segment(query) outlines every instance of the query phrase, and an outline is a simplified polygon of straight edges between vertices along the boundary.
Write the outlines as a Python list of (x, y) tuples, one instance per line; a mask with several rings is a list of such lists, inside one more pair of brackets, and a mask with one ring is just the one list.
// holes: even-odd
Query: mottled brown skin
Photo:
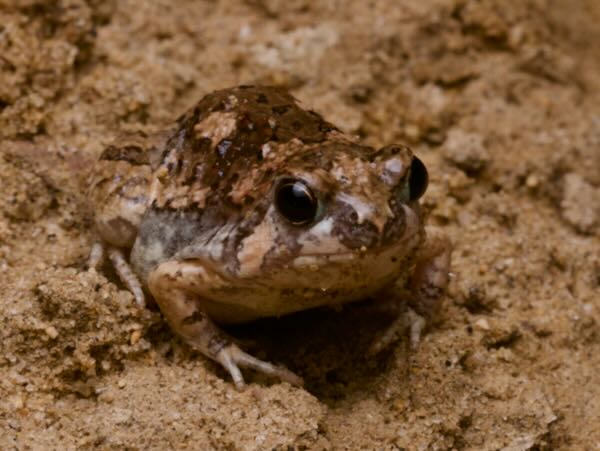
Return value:
[[(153, 295), (172, 328), (187, 341), (228, 369), (238, 387), (244, 384), (238, 365), (250, 367), (298, 385), (302, 380), (287, 370), (256, 359), (237, 348), (214, 323), (237, 323), (267, 316), (276, 316), (318, 306), (340, 304), (375, 295), (400, 280), (412, 279), (413, 303), (434, 309), (447, 284), (450, 249), (444, 237), (435, 240), (434, 246), (425, 246), (425, 232), (418, 202), (426, 186), (426, 169), (405, 146), (389, 146), (376, 150), (350, 139), (316, 113), (301, 108), (289, 93), (273, 87), (242, 86), (214, 92), (202, 98), (197, 106), (179, 118), (172, 129), (156, 135), (131, 134), (121, 138), (103, 152), (95, 169), (89, 196), (96, 211), (96, 224), (102, 245), (96, 246), (90, 261), (95, 266), (101, 259), (101, 248), (106, 248), (115, 267), (141, 306), (145, 302), (142, 286)], [(314, 214), (302, 224), (293, 222), (282, 209), (278, 189), (290, 181), (310, 190)], [(393, 338), (387, 333), (373, 349), (377, 350)], [(417, 341), (420, 322), (414, 320), (413, 341)], [(130, 269), (123, 251), (130, 250)]]
[(149, 136), (140, 132), (118, 136), (114, 143), (104, 150), (94, 168), (92, 181), (90, 189), (90, 199), (95, 209), (96, 224), (99, 233), (105, 242), (116, 247), (131, 248), (137, 235), (137, 230), (148, 205), (148, 188), (152, 179), (153, 170), (159, 165), (165, 139), (165, 134)]

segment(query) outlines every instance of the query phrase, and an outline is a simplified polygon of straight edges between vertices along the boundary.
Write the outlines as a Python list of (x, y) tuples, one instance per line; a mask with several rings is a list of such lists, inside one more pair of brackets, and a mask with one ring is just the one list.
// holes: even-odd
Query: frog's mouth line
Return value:
[(402, 250), (412, 249), (416, 243), (411, 242), (419, 235), (420, 227), (420, 221), (416, 213), (412, 209), (407, 206), (403, 205), (403, 209), (405, 213), (406, 221), (406, 227), (400, 239), (392, 243), (385, 246), (377, 246), (370, 248), (357, 249), (340, 252), (325, 252), (319, 253), (313, 252), (304, 254), (300, 253), (294, 260), (295, 261), (301, 258), (323, 259), (331, 262), (347, 260), (359, 259), (389, 252), (391, 250), (397, 249), (399, 254), (403, 254)]
[[(298, 267), (314, 265), (318, 262), (321, 263), (325, 262), (330, 263), (353, 261), (358, 261), (388, 253), (393, 254), (396, 249), (399, 256), (404, 256), (409, 251), (413, 249), (416, 245), (413, 240), (418, 239), (416, 233), (405, 239), (388, 246), (365, 250), (365, 251), (358, 250), (347, 252), (329, 254), (325, 253), (319, 254), (315, 253), (298, 255), (293, 261), (293, 266)], [(312, 259), (304, 264), (300, 263), (304, 259)]]
[[(315, 248), (314, 241), (307, 253), (302, 253), (302, 248), (294, 255), (287, 256), (284, 261), (276, 259), (269, 261), (264, 260), (266, 254), (258, 255), (253, 258), (262, 260), (258, 265), (254, 264), (252, 270), (247, 272), (241, 271), (239, 267), (220, 266), (217, 261), (210, 259), (198, 259), (201, 264), (209, 267), (222, 278), (236, 284), (242, 280), (248, 283), (256, 283), (257, 279), (262, 279), (272, 277), (283, 277), (287, 271), (295, 272), (297, 276), (303, 271), (311, 272), (330, 266), (343, 269), (344, 266), (363, 265), (367, 270), (371, 263), (383, 263), (388, 260), (387, 264), (394, 267), (401, 264), (405, 257), (412, 253), (422, 239), (422, 228), (418, 213), (408, 206), (403, 205), (406, 220), (405, 229), (400, 239), (385, 245), (352, 249), (344, 246), (340, 248), (340, 242), (333, 248), (327, 245), (327, 241), (333, 239), (329, 229), (328, 233), (324, 231), (320, 241), (323, 245)], [(284, 277), (294, 277), (292, 274)]]

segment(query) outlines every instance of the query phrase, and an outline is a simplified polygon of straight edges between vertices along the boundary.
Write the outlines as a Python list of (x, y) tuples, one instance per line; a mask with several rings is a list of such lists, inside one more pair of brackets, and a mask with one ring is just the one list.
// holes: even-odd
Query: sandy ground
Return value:
[[(600, 3), (595, 0), (434, 0), (424, 1), (260, 0), (202, 1), (0, 0), (0, 449), (207, 449), (600, 450), (600, 81)], [(304, 390), (248, 374), (251, 385), (237, 393), (223, 371), (175, 338), (156, 311), (134, 309), (131, 297), (110, 273), (85, 272), (84, 263), (92, 241), (90, 215), (82, 195), (88, 166), (119, 130), (161, 128), (210, 90), (242, 83), (269, 83), (288, 87), (298, 98), (344, 129), (376, 145), (407, 141), (429, 166), (431, 183), (424, 200), (430, 223), (442, 227), (455, 241), (453, 277), (447, 301), (415, 354), (401, 341), (375, 360), (364, 357), (369, 342), (391, 320), (359, 304), (339, 312), (317, 311), (240, 328), (233, 333), (256, 344), (257, 355), (284, 363), (307, 379)]]

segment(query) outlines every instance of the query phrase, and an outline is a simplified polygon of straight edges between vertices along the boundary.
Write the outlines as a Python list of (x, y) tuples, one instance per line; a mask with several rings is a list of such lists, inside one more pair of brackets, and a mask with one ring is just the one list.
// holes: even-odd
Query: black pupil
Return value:
[(412, 161), (409, 179), (409, 185), (410, 199), (415, 200), (419, 199), (425, 192), (427, 188), (428, 184), (428, 173), (426, 168), (424, 164), (418, 158), (414, 157)]
[(276, 205), (280, 213), (288, 220), (294, 224), (299, 225), (309, 223), (315, 218), (317, 210), (317, 201), (310, 189), (303, 183), (298, 181), (286, 181), (281, 184), (277, 190), (276, 195)]

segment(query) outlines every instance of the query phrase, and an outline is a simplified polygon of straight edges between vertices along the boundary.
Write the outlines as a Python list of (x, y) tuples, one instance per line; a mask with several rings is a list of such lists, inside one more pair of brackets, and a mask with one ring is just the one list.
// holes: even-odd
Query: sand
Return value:
[[(509, 0), (348, 1), (270, 0), (188, 1), (0, 0), (0, 449), (197, 449), (584, 450), (600, 449), (600, 47), (600, 3), (594, 0)], [(428, 165), (431, 182), (423, 203), (431, 224), (442, 228), (455, 244), (449, 295), (415, 353), (403, 339), (376, 358), (365, 357), (368, 344), (392, 319), (362, 303), (340, 311), (316, 311), (233, 329), (258, 356), (286, 364), (305, 378), (306, 387), (296, 388), (247, 372), (249, 388), (238, 393), (224, 371), (175, 338), (156, 309), (139, 310), (111, 271), (86, 272), (85, 261), (93, 240), (90, 211), (83, 195), (87, 171), (100, 151), (120, 130), (159, 130), (211, 90), (244, 83), (275, 84), (289, 88), (304, 104), (370, 144), (408, 143)]]

